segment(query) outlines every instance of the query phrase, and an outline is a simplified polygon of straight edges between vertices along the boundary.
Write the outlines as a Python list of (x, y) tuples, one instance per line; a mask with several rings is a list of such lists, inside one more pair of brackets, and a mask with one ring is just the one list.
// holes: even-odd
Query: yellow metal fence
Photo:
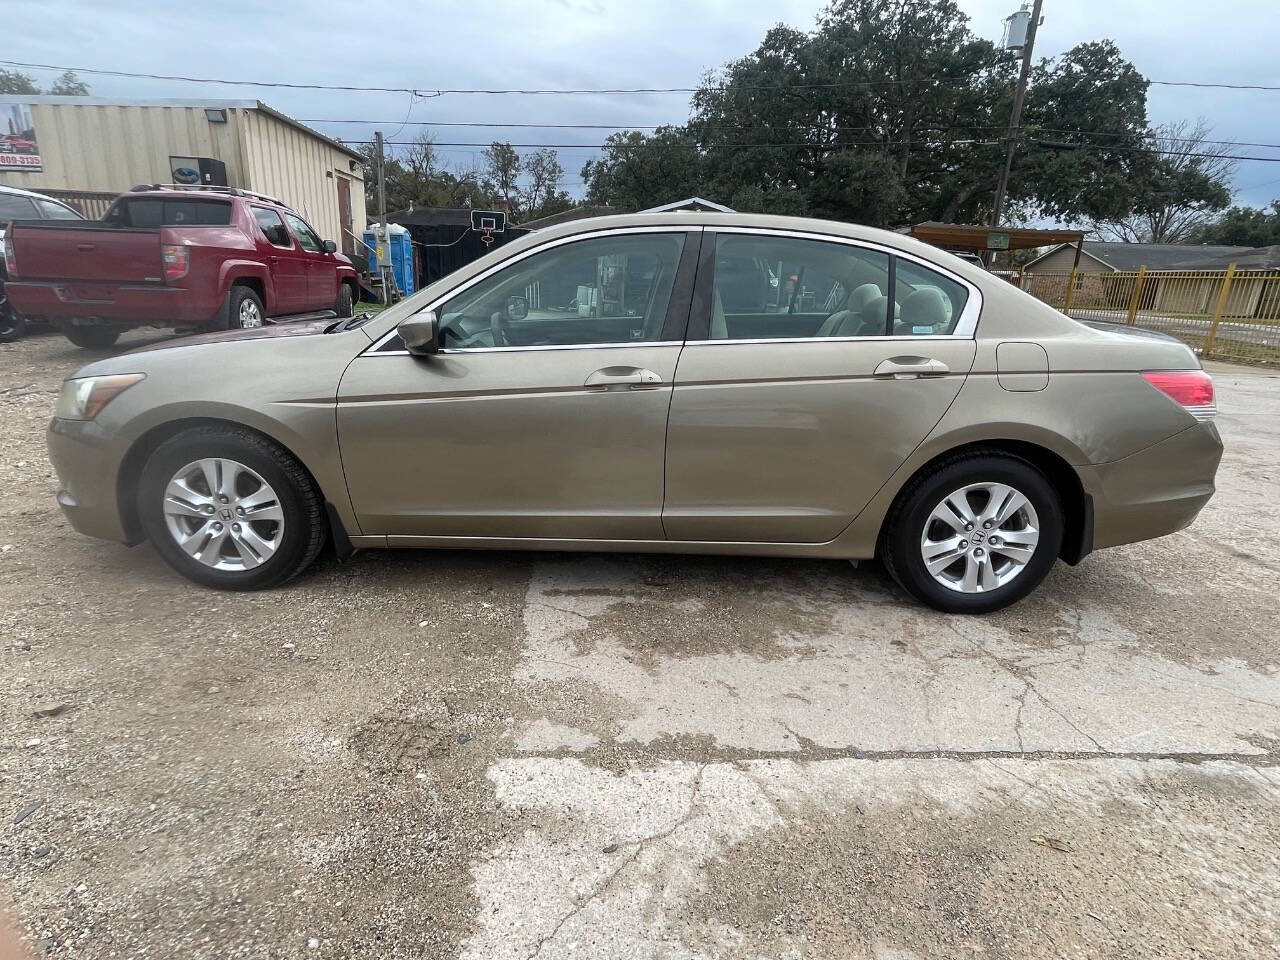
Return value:
[(1132, 325), (1162, 332), (1185, 341), (1205, 357), (1253, 363), (1280, 363), (1280, 271), (1237, 271), (1233, 263), (1228, 269), (1216, 271), (1149, 271), (1143, 268), (1133, 272), (1048, 274), (1042, 273), (1001, 274), (1006, 279), (1032, 295), (1075, 318)]

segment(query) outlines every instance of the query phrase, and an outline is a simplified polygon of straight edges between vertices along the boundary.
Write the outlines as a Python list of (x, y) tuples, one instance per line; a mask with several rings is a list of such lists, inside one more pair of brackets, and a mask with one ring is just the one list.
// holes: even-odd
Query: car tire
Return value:
[(226, 590), (255, 590), (273, 587), (296, 576), (312, 562), (324, 544), (326, 528), (323, 500), (309, 474), (297, 459), (274, 442), (250, 430), (229, 426), (207, 426), (190, 429), (164, 442), (152, 454), (143, 468), (138, 490), (137, 509), (144, 532), (165, 561), (178, 572), (203, 586)]
[(879, 551), (885, 566), (902, 588), (924, 604), (948, 613), (979, 614), (993, 612), (1022, 599), (1044, 580), (1058, 556), (1065, 527), (1061, 496), (1047, 477), (1027, 460), (993, 451), (976, 451), (949, 458), (913, 480), (901, 492), (887, 518)]
[(116, 343), (122, 332), (120, 328), (107, 326), (79, 326), (68, 324), (62, 328), (68, 340), (75, 345), (84, 349), (97, 350), (108, 349)]
[(262, 300), (254, 290), (247, 286), (238, 284), (232, 286), (228, 293), (225, 311), (226, 329), (255, 329), (264, 325), (267, 319)]
[(25, 335), (27, 327), (25, 319), (5, 301), (0, 303), (0, 343), (8, 343), (20, 339)]
[(354, 299), (351, 285), (345, 282), (341, 283), (335, 306), (335, 311), (338, 318), (351, 318), (354, 314)]

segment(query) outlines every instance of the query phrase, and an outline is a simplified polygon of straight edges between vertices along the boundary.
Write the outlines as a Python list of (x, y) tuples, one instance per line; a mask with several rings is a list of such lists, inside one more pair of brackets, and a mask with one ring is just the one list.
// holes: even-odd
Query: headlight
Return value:
[(54, 413), (57, 418), (75, 420), (93, 420), (110, 401), (127, 389), (146, 378), (142, 373), (125, 374), (69, 379), (62, 383)]

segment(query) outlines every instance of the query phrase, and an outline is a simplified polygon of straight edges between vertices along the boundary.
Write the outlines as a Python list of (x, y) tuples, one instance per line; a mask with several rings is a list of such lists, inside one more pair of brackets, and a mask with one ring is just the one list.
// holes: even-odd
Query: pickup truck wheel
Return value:
[(322, 497), (304, 467), (288, 452), (260, 434), (230, 425), (196, 427), (161, 443), (144, 467), (138, 493), (138, 514), (147, 537), (168, 565), (189, 579), (206, 586), (226, 590), (251, 590), (272, 587), (296, 575), (312, 562), (326, 540)]
[(351, 285), (345, 282), (340, 284), (340, 288), (335, 307), (335, 312), (339, 318), (348, 318), (354, 316), (354, 303), (352, 289)]
[(263, 326), (266, 316), (261, 299), (252, 289), (246, 286), (238, 285), (232, 287), (228, 295), (228, 306), (227, 311), (228, 325), (230, 329), (253, 329)]
[(106, 326), (77, 326), (68, 324), (64, 328), (64, 332), (69, 341), (82, 348), (96, 350), (107, 349), (116, 343), (122, 331), (118, 328)]
[(23, 337), (26, 331), (26, 320), (19, 314), (0, 295), (0, 343), (6, 343), (15, 341)]

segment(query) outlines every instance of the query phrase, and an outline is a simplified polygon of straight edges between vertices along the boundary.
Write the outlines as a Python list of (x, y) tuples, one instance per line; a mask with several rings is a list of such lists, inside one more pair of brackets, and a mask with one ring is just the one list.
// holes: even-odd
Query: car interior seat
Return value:
[(863, 335), (858, 332), (863, 324), (863, 311), (867, 304), (878, 298), (884, 299), (879, 286), (871, 282), (855, 288), (851, 293), (846, 307), (834, 313), (824, 321), (815, 336), (820, 337), (834, 337)]
[(920, 287), (907, 296), (901, 303), (900, 318), (895, 324), (895, 332), (902, 335), (927, 335), (948, 333), (951, 320), (951, 310), (942, 292), (934, 287)]

